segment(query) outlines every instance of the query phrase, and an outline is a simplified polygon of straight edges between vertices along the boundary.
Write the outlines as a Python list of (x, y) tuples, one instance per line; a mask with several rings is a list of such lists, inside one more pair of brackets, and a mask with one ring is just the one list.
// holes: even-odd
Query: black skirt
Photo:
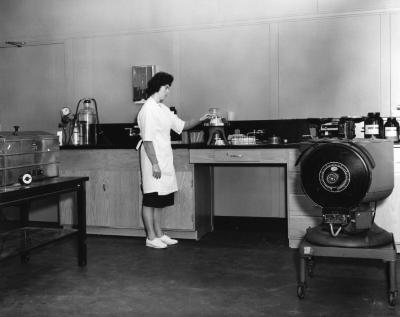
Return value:
[(143, 206), (157, 208), (163, 208), (165, 207), (174, 205), (174, 193), (171, 193), (167, 195), (160, 195), (156, 192), (151, 192), (153, 193), (147, 193), (143, 194), (143, 203), (142, 201)]

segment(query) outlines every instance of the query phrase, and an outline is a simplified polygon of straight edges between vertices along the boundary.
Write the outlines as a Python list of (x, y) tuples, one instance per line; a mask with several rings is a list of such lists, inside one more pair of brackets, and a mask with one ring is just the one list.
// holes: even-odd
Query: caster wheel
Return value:
[(303, 285), (298, 285), (297, 290), (297, 295), (299, 299), (304, 299), (305, 295), (305, 286)]
[(395, 306), (396, 304), (397, 293), (396, 291), (392, 292), (394, 291), (390, 292), (389, 291), (388, 301), (390, 306)]

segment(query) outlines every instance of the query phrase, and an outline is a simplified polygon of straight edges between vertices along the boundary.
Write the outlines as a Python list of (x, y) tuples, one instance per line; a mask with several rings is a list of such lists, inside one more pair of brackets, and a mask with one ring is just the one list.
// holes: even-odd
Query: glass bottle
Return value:
[(384, 126), (384, 128), (385, 138), (393, 141), (394, 142), (398, 142), (399, 140), (399, 124), (395, 117), (389, 117), (387, 120), (387, 121)]
[(369, 112), (367, 117), (364, 122), (364, 137), (367, 138), (379, 138), (380, 134), (379, 123), (378, 119), (375, 114), (376, 113), (370, 112)]

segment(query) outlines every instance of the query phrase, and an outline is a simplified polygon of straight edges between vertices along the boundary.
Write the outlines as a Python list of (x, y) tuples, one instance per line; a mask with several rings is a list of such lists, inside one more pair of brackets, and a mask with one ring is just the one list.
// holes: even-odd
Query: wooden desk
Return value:
[[(11, 256), (21, 255), (21, 259), (25, 262), (29, 259), (29, 251), (66, 237), (77, 236), (78, 244), (78, 266), (85, 266), (87, 263), (86, 230), (86, 206), (85, 183), (90, 178), (86, 177), (56, 177), (34, 182), (27, 186), (9, 186), (0, 188), (0, 209), (9, 206), (17, 206), (21, 207), (21, 227), (6, 232), (0, 233), (0, 260), (7, 258)], [(59, 195), (76, 191), (77, 195), (77, 222), (76, 229), (48, 228), (30, 227), (28, 219), (29, 215), (30, 204), (32, 200), (41, 199)]]
[[(285, 175), (283, 181), (285, 185), (281, 187), (284, 189), (286, 215), (288, 224), (288, 237), (289, 247), (293, 248), (297, 248), (304, 236), (307, 227), (314, 226), (320, 222), (321, 216), (321, 208), (315, 205), (302, 191), (299, 174), (299, 166), (295, 165), (299, 150), (294, 147), (281, 147), (259, 148), (237, 148), (214, 148), (190, 149), (190, 163), (194, 165), (195, 174), (199, 174), (197, 172), (199, 168), (221, 166), (279, 166), (284, 167)], [(211, 176), (209, 186), (213, 186), (213, 180)]]

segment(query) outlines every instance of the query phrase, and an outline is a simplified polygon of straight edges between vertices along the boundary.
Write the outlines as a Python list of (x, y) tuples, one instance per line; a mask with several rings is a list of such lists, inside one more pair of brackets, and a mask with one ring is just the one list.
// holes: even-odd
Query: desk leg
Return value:
[(86, 266), (87, 262), (87, 256), (86, 233), (86, 199), (85, 182), (81, 182), (78, 186), (79, 188), (77, 192), (77, 204), (78, 226), (78, 262), (79, 266)]
[(20, 205), (20, 222), (23, 227), (27, 226), (29, 222), (29, 220), (30, 202), (27, 202)]

